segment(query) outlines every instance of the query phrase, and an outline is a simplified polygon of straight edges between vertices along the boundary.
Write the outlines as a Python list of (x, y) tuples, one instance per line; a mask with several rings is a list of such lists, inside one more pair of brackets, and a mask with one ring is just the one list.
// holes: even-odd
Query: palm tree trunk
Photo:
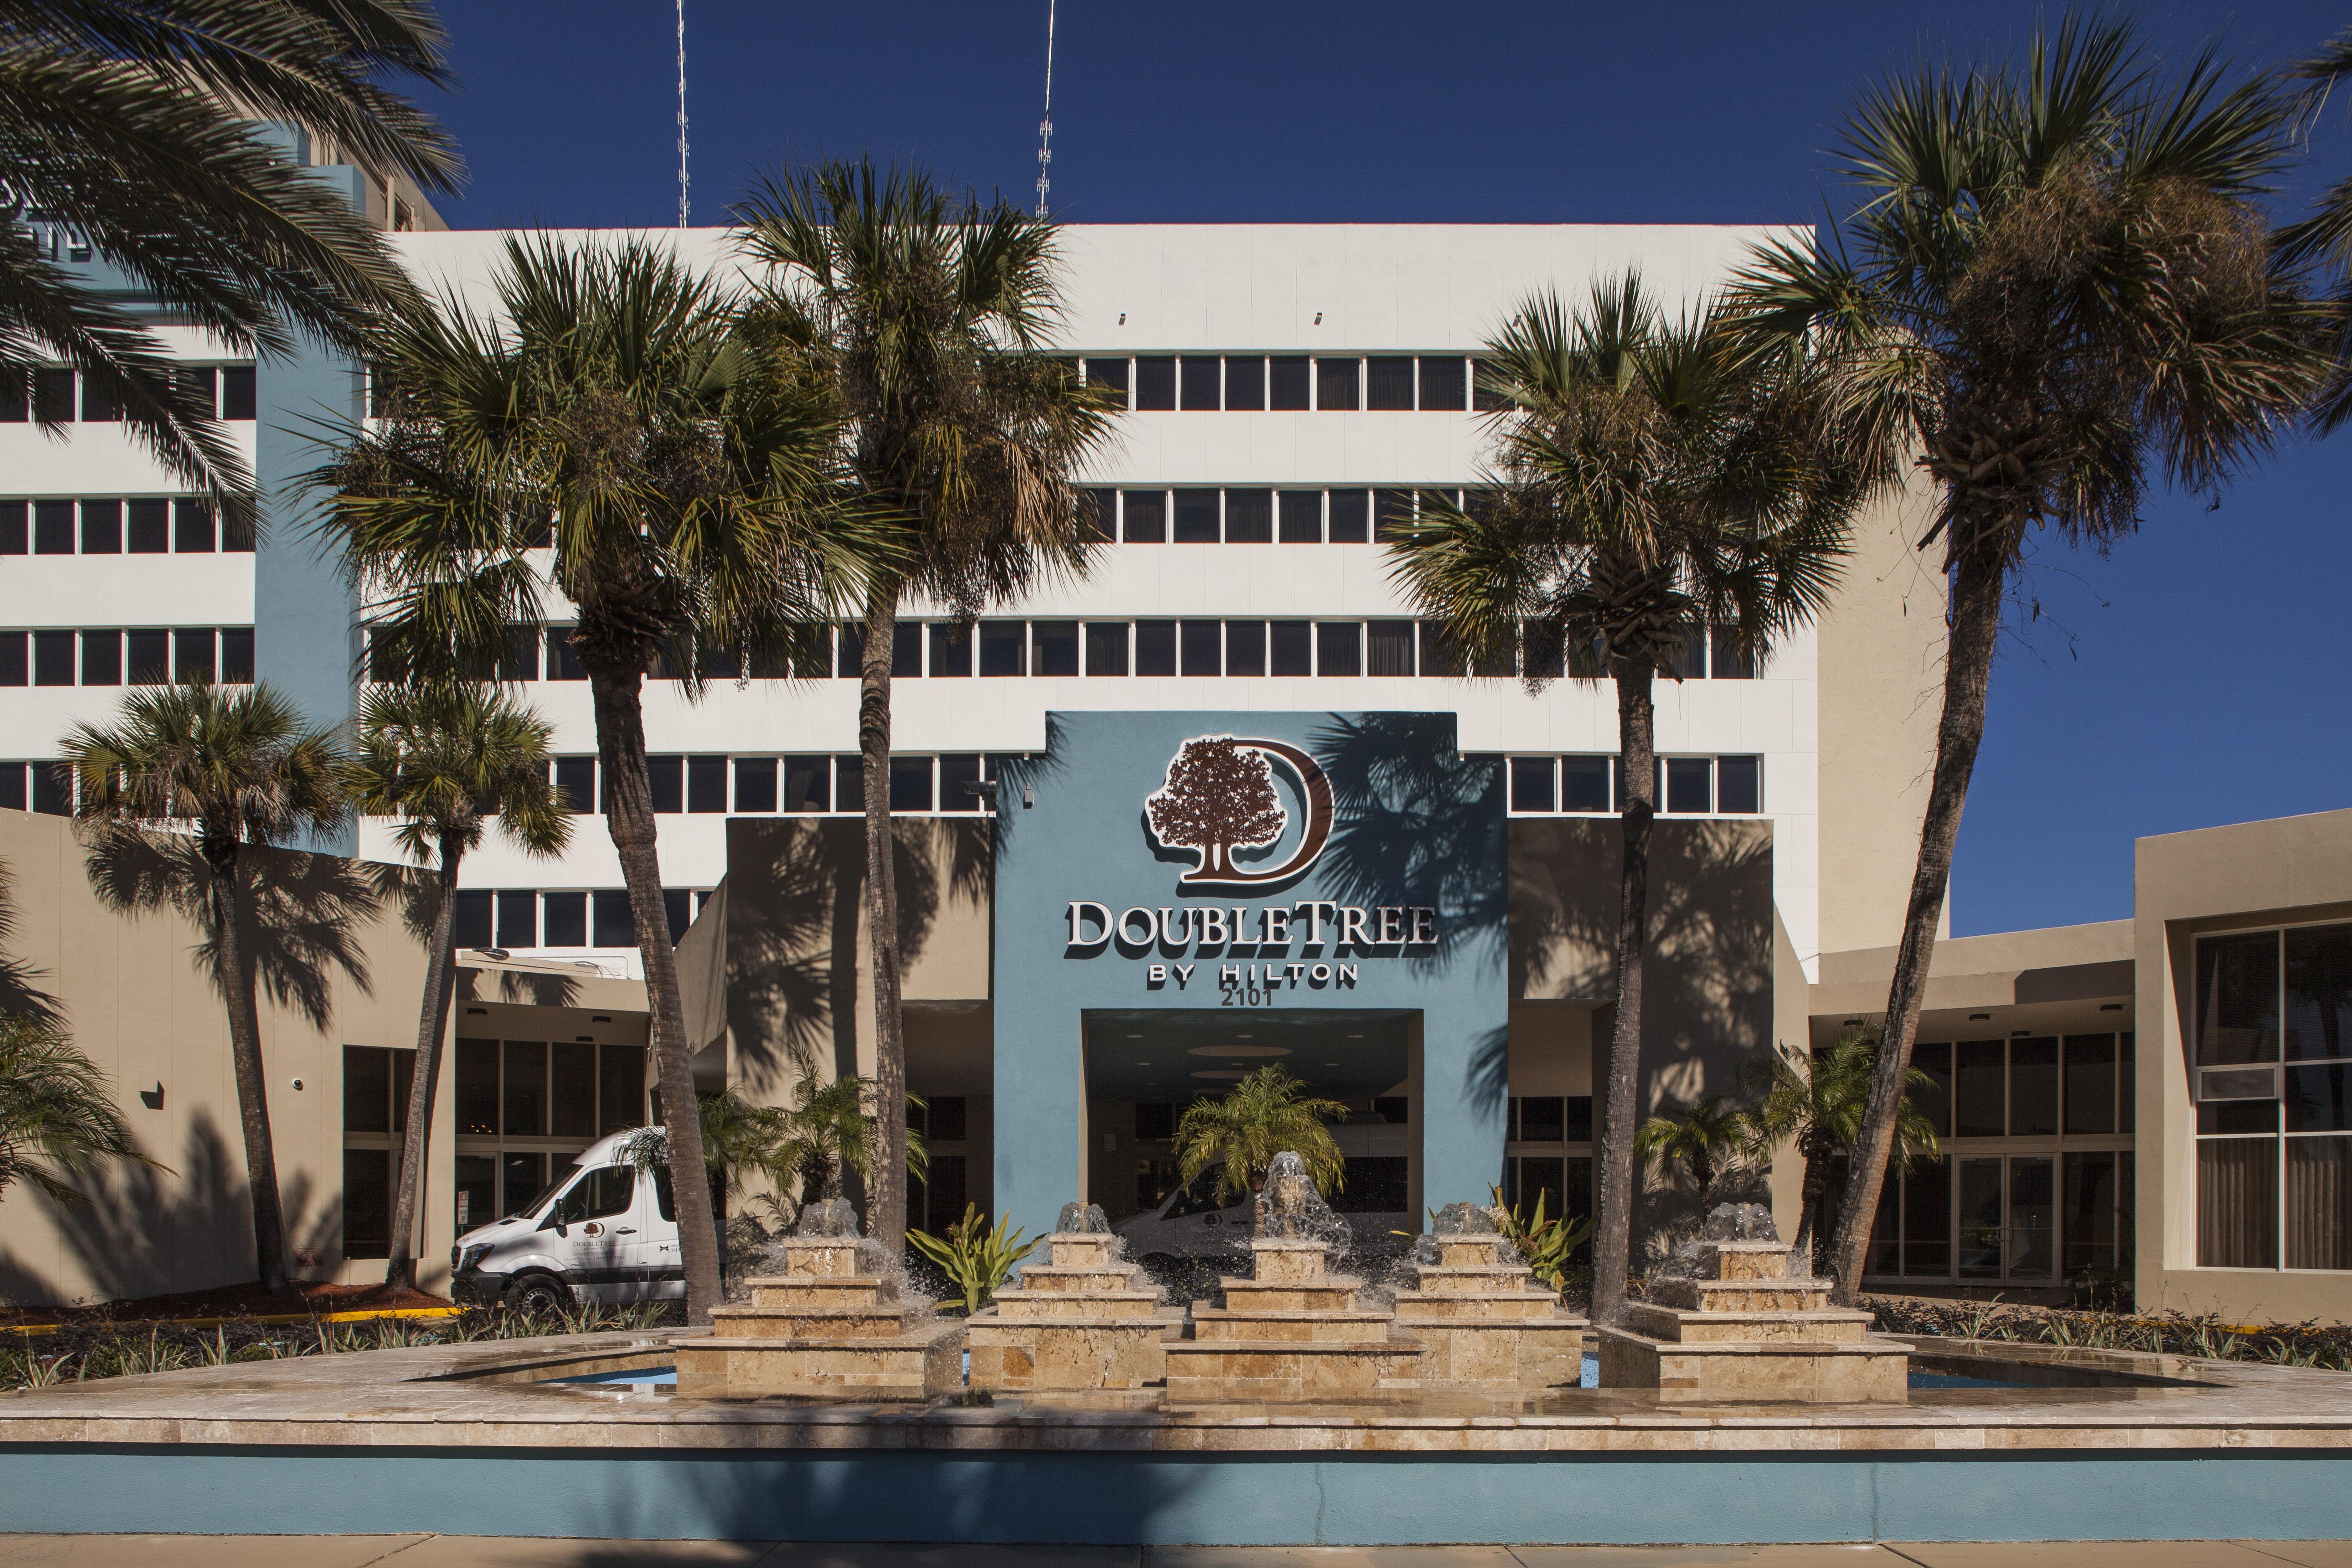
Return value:
[(2006, 559), (1990, 525), (1964, 536), (1955, 520), (1952, 547), (1956, 568), (1944, 697), (1929, 800), (1923, 822), (1921, 843), (1859, 1141), (1852, 1153), (1852, 1173), (1843, 1194), (1832, 1253), (1835, 1274), (1832, 1300), (1850, 1307), (1855, 1297), (1895, 1136), (1967, 793), (1983, 733), (1990, 677), (2006, 583)]
[(861, 675), (859, 733), (866, 837), (869, 936), (873, 963), (877, 1143), (866, 1230), (894, 1254), (904, 1245), (907, 1203), (905, 1100), (906, 1087), (899, 950), (895, 892), (894, 843), (889, 802), (891, 733), (890, 689), (898, 592), (895, 585), (878, 579), (868, 590)]
[(268, 1104), (266, 1070), (259, 1042), (257, 1011), (249, 951), (243, 930), (237, 858), (233, 847), (225, 857), (206, 856), (211, 871), (214, 933), (226, 1005), (246, 1157), (260, 1285), (266, 1296), (282, 1295), (289, 1289), (285, 1229)]
[(1791, 1270), (1801, 1268), (1807, 1278), (1817, 1277), (1813, 1258), (1817, 1226), (1826, 1173), (1821, 1162), (1817, 1161), (1801, 1138), (1799, 1147), (1801, 1164), (1800, 1181), (1801, 1210), (1798, 1232), (1791, 1251)]
[(394, 1200), (385, 1278), (388, 1289), (416, 1289), (415, 1237), (423, 1200), (425, 1159), (451, 986), (455, 910), (461, 849), (454, 835), (444, 835), (440, 846), (437, 907), (430, 942), (404, 1132), (394, 1184)]
[(1619, 704), (1621, 752), (1627, 795), (1622, 815), (1622, 858), (1614, 1012), (1601, 1132), (1598, 1226), (1593, 1246), (1592, 1321), (1612, 1323), (1623, 1306), (1630, 1263), (1630, 1230), (1636, 1177), (1634, 1151), (1640, 1062), (1643, 964), (1646, 943), (1647, 862), (1654, 813), (1653, 669), (1649, 662), (1617, 655), (1612, 661)]
[(604, 783), (608, 831), (616, 850), (629, 899), (644, 968), (687, 1292), (688, 1323), (705, 1324), (721, 1297), (715, 1212), (706, 1172), (698, 1100), (692, 1078), (690, 1042), (686, 1039), (678, 980), (661, 887), (642, 720), (640, 673), (619, 674), (590, 668)]

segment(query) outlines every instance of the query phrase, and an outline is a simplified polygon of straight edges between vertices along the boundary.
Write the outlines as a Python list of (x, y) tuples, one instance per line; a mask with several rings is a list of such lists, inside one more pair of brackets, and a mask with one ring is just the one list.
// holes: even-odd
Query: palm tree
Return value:
[[(1811, 1054), (1782, 1045), (1768, 1066), (1759, 1061), (1762, 1098), (1745, 1118), (1750, 1147), (1758, 1158), (1769, 1157), (1774, 1150), (1793, 1143), (1801, 1158), (1801, 1216), (1791, 1255), (1810, 1273), (1815, 1240), (1851, 1181), (1850, 1154), (1859, 1139), (1878, 1052), (1877, 1041), (1866, 1031), (1852, 1030), (1825, 1050)], [(1937, 1158), (1939, 1149), (1934, 1126), (1906, 1092), (1896, 1124), (1897, 1153), (1906, 1162)], [(1933, 1079), (1914, 1068), (1906, 1076), (1906, 1088), (1913, 1091), (1934, 1089)], [(1845, 1178), (1839, 1178), (1840, 1160), (1847, 1160)]]
[(2306, 299), (2288, 262), (2273, 254), (2260, 196), (2289, 154), (2294, 101), (2269, 79), (2231, 85), (2210, 53), (2169, 80), (2158, 78), (2126, 24), (2067, 18), (2053, 38), (2037, 35), (2024, 67), (1928, 68), (1871, 92), (1848, 121), (1845, 174), (1861, 188), (1843, 250), (1772, 246), (1756, 254), (1733, 294), (1746, 340), (1764, 352), (1807, 341), (1836, 367), (1851, 424), (1883, 454), (1916, 461), (1941, 490), (1922, 551), (1938, 543), (1950, 586), (1945, 685), (1930, 789), (1867, 1111), (1832, 1245), (1837, 1300), (1851, 1305), (1889, 1157), (1968, 786), (1983, 731), (1993, 653), (2010, 584), (2042, 530), (2103, 551), (2137, 528), (2151, 465), (2185, 489), (2217, 488), (2287, 429), (2325, 378), (2330, 310)]
[(1622, 867), (1615, 963), (1615, 1009), (1603, 1101), (1593, 1318), (1608, 1322), (1622, 1308), (1630, 1258), (1647, 910), (1647, 865), (1655, 805), (1653, 683), (1661, 673), (1675, 679), (1687, 644), (1708, 626), (1751, 661), (1818, 613), (1830, 594), (1855, 512), (1886, 474), (1845, 460), (1814, 361), (1801, 342), (1775, 355), (1735, 356), (1709, 310), (1667, 320), (1636, 275), (1596, 285), (1586, 307), (1571, 314), (1549, 293), (1528, 300), (1487, 347), (1482, 380), (1499, 403), (1487, 426), (1496, 447), (1492, 502), (1464, 510), (1441, 496), (1424, 497), (1423, 521), (1391, 544), (1391, 575), (1462, 650), (1508, 665), (1523, 641), (1529, 685), (1562, 675), (1614, 682), (1619, 717)]
[(101, 1160), (117, 1159), (167, 1170), (141, 1152), (104, 1073), (74, 1046), (66, 1031), (57, 1024), (18, 1016), (0, 1016), (0, 1197), (18, 1180), (29, 1182), (54, 1201), (68, 1205), (83, 1200), (68, 1178), (94, 1168)]
[[(2323, 432), (2333, 432), (2352, 417), (2352, 176), (2334, 183), (2317, 202), (2310, 217), (2284, 227), (2277, 236), (2280, 258), (2292, 267), (2319, 264), (2333, 274), (2327, 283), (2336, 310), (2332, 346), (2336, 363), (2328, 382), (2314, 405), (2315, 422)], [(2315, 99), (2321, 100), (2352, 72), (2352, 28), (2337, 35), (2295, 70), (2297, 76), (2313, 83)]]
[(1635, 1138), (1636, 1163), (1656, 1163), (1672, 1181), (1680, 1171), (1689, 1173), (1703, 1205), (1717, 1176), (1743, 1163), (1750, 1142), (1746, 1114), (1740, 1108), (1727, 1104), (1723, 1096), (1708, 1096), (1677, 1115), (1652, 1116), (1640, 1126)]
[(571, 815), (549, 779), (551, 725), (494, 688), (469, 684), (376, 687), (363, 698), (347, 786), (352, 809), (363, 815), (403, 819), (395, 840), (416, 865), (436, 867), (437, 889), (404, 1139), (397, 1168), (386, 1285), (415, 1289), (414, 1234), (423, 1193), (425, 1149), (437, 1080), (453, 962), (457, 884), (463, 857), (480, 844), (488, 819), (494, 820), (503, 838), (531, 856), (560, 854), (571, 837)]
[(294, 704), (267, 684), (223, 688), (195, 680), (130, 693), (111, 726), (76, 723), (64, 741), (65, 760), (78, 786), (77, 820), (100, 836), (156, 830), (192, 835), (206, 870), (206, 914), (226, 1009), (252, 1203), (257, 1262), (264, 1294), (278, 1295), (287, 1289), (285, 1234), (261, 1052), (244, 853), (247, 846), (285, 844), (333, 832), (345, 821), (342, 749), (332, 731), (307, 725)]
[[(649, 242), (604, 247), (513, 237), (493, 282), (498, 319), (484, 320), (457, 299), (386, 328), (371, 353), (385, 377), (387, 418), (334, 431), (341, 451), (310, 479), (333, 494), (322, 531), (341, 552), (367, 605), (377, 678), (494, 665), (515, 626), (538, 627), (551, 593), (577, 616), (568, 639), (589, 679), (597, 730), (606, 822), (627, 889), (647, 986), (655, 1057), (668, 1140), (688, 1166), (700, 1166), (699, 1124), (659, 870), (643, 725), (642, 687), (648, 677), (673, 670), (690, 698), (710, 676), (806, 667), (807, 633), (855, 594), (876, 540), (835, 506), (827, 482), (835, 434), (821, 395), (791, 378), (782, 356), (761, 353), (738, 330), (737, 300)], [(677, 1192), (690, 1321), (702, 1321), (720, 1293), (715, 1219), (706, 1187), (688, 1181)]]
[(1187, 1108), (1179, 1122), (1174, 1140), (1181, 1180), (1187, 1184), (1213, 1164), (1218, 1168), (1214, 1196), (1221, 1203), (1255, 1193), (1262, 1186), (1276, 1153), (1296, 1151), (1319, 1191), (1328, 1194), (1344, 1187), (1345, 1159), (1324, 1123), (1346, 1119), (1349, 1112), (1341, 1101), (1301, 1094), (1302, 1084), (1278, 1065), (1272, 1064), (1244, 1075), (1225, 1096), (1199, 1100)]
[[(1055, 226), (1007, 205), (950, 196), (920, 172), (881, 172), (863, 162), (829, 163), (762, 186), (737, 208), (747, 258), (771, 270), (758, 312), (765, 337), (800, 358), (831, 391), (842, 416), (840, 458), (859, 497), (898, 549), (893, 566), (868, 574), (864, 599), (859, 726), (866, 809), (877, 1097), (895, 1105), (907, 1087), (890, 815), (891, 668), (898, 612), (908, 598), (925, 598), (965, 619), (1057, 576), (1082, 574), (1087, 567), (1092, 514), (1072, 477), (1108, 432), (1108, 404), (1079, 386), (1068, 365), (1040, 353), (1057, 314)], [(886, 1117), (867, 1228), (894, 1247), (905, 1234), (904, 1128)]]
[(287, 153), (286, 130), (299, 130), (387, 186), (396, 174), (436, 192), (454, 189), (462, 171), (453, 139), (392, 85), (450, 86), (442, 30), (425, 0), (380, 0), (356, 7), (264, 0), (0, 0), (0, 155), (12, 203), (0, 234), (0, 376), (19, 389), (38, 361), (63, 361), (118, 405), (127, 427), (177, 476), (228, 502), (248, 502), (252, 476), (214, 419), (210, 398), (176, 376), (146, 316), (70, 272), (44, 241), (62, 228), (182, 321), (203, 328), (239, 353), (291, 351), (301, 332), (354, 353), (369, 316), (414, 302), (413, 288), (363, 212)]

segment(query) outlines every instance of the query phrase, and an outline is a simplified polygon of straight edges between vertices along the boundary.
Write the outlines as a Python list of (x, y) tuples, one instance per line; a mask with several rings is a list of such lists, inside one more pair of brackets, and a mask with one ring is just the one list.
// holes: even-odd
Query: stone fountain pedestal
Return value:
[(1870, 1312), (1828, 1307), (1829, 1280), (1790, 1277), (1790, 1247), (1773, 1238), (1768, 1214), (1756, 1235), (1743, 1217), (1726, 1225), (1726, 1205), (1710, 1218), (1707, 1238), (1685, 1248), (1675, 1272), (1652, 1279), (1649, 1300), (1628, 1303), (1619, 1325), (1597, 1329), (1601, 1386), (1654, 1390), (1661, 1400), (1796, 1401), (1811, 1404), (1906, 1403), (1908, 1345), (1869, 1332)]
[(1191, 1338), (1166, 1344), (1166, 1397), (1171, 1403), (1281, 1402), (1359, 1400), (1415, 1387), (1423, 1347), (1398, 1331), (1391, 1313), (1358, 1310), (1354, 1295), (1362, 1280), (1327, 1274), (1328, 1242), (1261, 1236), (1252, 1240), (1253, 1278), (1223, 1278), (1224, 1309), (1197, 1301), (1192, 1310)]
[(785, 1273), (751, 1279), (751, 1304), (714, 1309), (712, 1336), (675, 1342), (679, 1397), (818, 1396), (856, 1401), (916, 1400), (954, 1394), (962, 1388), (963, 1323), (933, 1316), (929, 1302), (899, 1300), (891, 1282), (862, 1271), (856, 1236), (784, 1237)]
[(1181, 1329), (1181, 1315), (1162, 1312), (1160, 1290), (1145, 1281), (1141, 1268), (1117, 1256), (1116, 1238), (1108, 1233), (1056, 1233), (1049, 1237), (1050, 1262), (1024, 1267), (1018, 1288), (995, 1291), (991, 1306), (968, 1321), (971, 1386), (1010, 1391), (1135, 1390), (1165, 1375), (1164, 1339)]
[(1586, 1320), (1564, 1310), (1554, 1293), (1530, 1287), (1529, 1271), (1503, 1236), (1492, 1232), (1442, 1232), (1417, 1242), (1416, 1255), (1433, 1254), (1434, 1261), (1416, 1263), (1416, 1287), (1396, 1294), (1395, 1324), (1424, 1347), (1417, 1375), (1424, 1386), (1463, 1386), (1493, 1389), (1574, 1386), (1580, 1383)]

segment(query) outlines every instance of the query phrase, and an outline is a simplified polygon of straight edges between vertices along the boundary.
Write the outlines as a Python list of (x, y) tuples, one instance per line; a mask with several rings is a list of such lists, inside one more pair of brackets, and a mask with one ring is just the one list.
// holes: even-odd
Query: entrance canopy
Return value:
[(1086, 1076), (1090, 1095), (1105, 1100), (1184, 1104), (1200, 1096), (1223, 1093), (1247, 1072), (1274, 1062), (1305, 1084), (1308, 1093), (1343, 1100), (1361, 1100), (1395, 1092), (1409, 1074), (1410, 1009), (1186, 1009), (1088, 1010), (1084, 1015)]

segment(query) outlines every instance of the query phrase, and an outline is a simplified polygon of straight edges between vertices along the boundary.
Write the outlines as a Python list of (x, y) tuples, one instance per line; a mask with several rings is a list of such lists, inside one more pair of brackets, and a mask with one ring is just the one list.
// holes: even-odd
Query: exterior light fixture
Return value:
[(608, 1023), (612, 1021), (610, 1016), (596, 1015), (592, 1016), (592, 1021), (597, 1023)]
[(1319, 310), (1316, 312), (1314, 319), (1314, 324), (1318, 325), (1322, 324), (1325, 313)]
[(487, 1016), (488, 1008), (477, 1006), (469, 1006), (465, 1010), (468, 1016)]
[(1991, 1015), (1988, 1013), (1973, 1013), (1969, 1016), (1969, 1022), (1990, 1021)]
[(2011, 1038), (2018, 1038), (2030, 1037), (2032, 1031), (2024, 1029), (2011, 1030)]
[(509, 950), (501, 948), (484, 948), (476, 950), (484, 956), (498, 961), (506, 961), (510, 955)]
[(1118, 324), (1122, 325), (1126, 324), (1127, 319), (1127, 313), (1121, 310), (1118, 317)]
[(2125, 1005), (2118, 1003), (2101, 1004), (2099, 1010), (2103, 1012), (2118, 1012), (2123, 1010)]
[(304, 1089), (304, 1080), (299, 1078), (295, 1078), (290, 1080), (292, 1089), (299, 1092)]
[(593, 1043), (593, 1036), (581, 1036), (574, 1037), (578, 1043)]

